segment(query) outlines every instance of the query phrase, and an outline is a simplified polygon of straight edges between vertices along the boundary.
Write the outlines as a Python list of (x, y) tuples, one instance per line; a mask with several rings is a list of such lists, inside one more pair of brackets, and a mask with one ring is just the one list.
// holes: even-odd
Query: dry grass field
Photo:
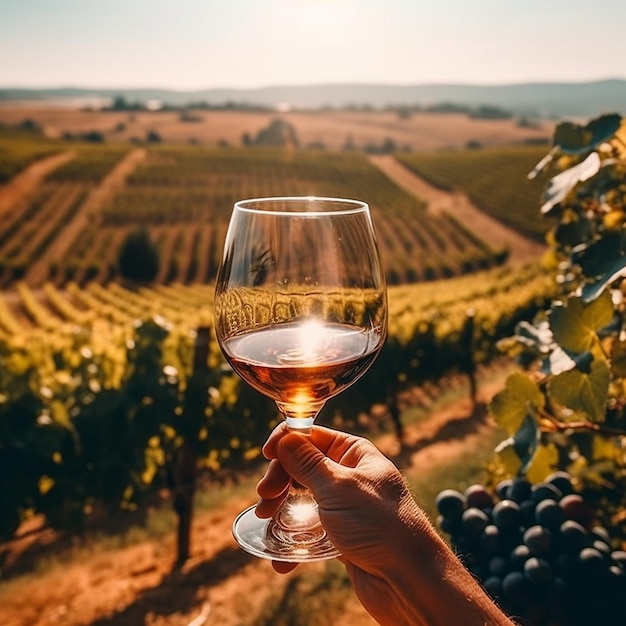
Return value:
[(26, 119), (35, 120), (50, 137), (59, 137), (66, 133), (79, 134), (94, 131), (102, 133), (107, 141), (143, 141), (149, 132), (157, 132), (163, 141), (182, 143), (196, 142), (205, 145), (216, 145), (221, 142), (239, 146), (245, 133), (253, 137), (273, 119), (278, 117), (294, 125), (301, 145), (320, 144), (331, 150), (341, 149), (349, 140), (357, 149), (371, 145), (381, 146), (387, 140), (393, 141), (397, 148), (424, 151), (466, 146), (470, 142), (485, 145), (501, 145), (550, 138), (554, 123), (545, 121), (528, 126), (519, 124), (518, 120), (496, 120), (472, 119), (463, 114), (417, 113), (403, 120), (395, 112), (355, 112), (345, 111), (275, 112), (195, 111), (189, 117), (197, 121), (184, 121), (184, 116), (175, 111), (140, 112), (86, 111), (57, 106), (44, 106), (40, 103), (0, 103), (0, 123), (15, 125)]

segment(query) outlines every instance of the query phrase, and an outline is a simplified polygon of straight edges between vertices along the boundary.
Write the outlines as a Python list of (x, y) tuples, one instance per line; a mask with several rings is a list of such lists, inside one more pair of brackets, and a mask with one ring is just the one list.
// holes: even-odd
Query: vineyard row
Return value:
[[(350, 197), (355, 193), (370, 202), (390, 285), (457, 276), (500, 265), (507, 258), (507, 250), (490, 248), (469, 224), (461, 222), (453, 213), (427, 214), (423, 203), (394, 184), (362, 154), (268, 149), (201, 148), (196, 146), (153, 146), (148, 152), (105, 198), (95, 210), (89, 201), (104, 184), (109, 171), (129, 155), (129, 147), (87, 146), (76, 148), (76, 156), (50, 173), (45, 181), (0, 215), (0, 286), (8, 287), (21, 279), (36, 287), (47, 280), (62, 288), (68, 281), (84, 285), (94, 280), (102, 284), (118, 278), (117, 254), (126, 236), (139, 226), (147, 227), (160, 252), (161, 266), (158, 283), (191, 283), (213, 281), (221, 253), (225, 229), (233, 203), (239, 198), (275, 195), (318, 195)], [(66, 237), (72, 233), (62, 255), (46, 255), (56, 239)], [(31, 272), (34, 262), (43, 257), (47, 270)], [(507, 162), (510, 152), (502, 148), (500, 161)], [(77, 218), (81, 222), (80, 230), (68, 228)], [(513, 167), (507, 180), (514, 178)], [(507, 186), (502, 177), (499, 186)]]

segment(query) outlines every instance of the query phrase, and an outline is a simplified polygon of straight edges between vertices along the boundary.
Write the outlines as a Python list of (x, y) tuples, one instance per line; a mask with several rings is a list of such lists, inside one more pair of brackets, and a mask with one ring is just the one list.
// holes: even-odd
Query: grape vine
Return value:
[[(622, 599), (626, 590), (626, 571), (623, 548), (626, 544), (626, 326), (626, 238), (626, 122), (618, 114), (606, 114), (582, 126), (567, 122), (556, 126), (552, 149), (529, 174), (530, 179), (545, 171), (550, 175), (540, 212), (554, 221), (547, 238), (551, 248), (544, 260), (555, 276), (556, 298), (533, 318), (519, 323), (513, 336), (497, 343), (501, 349), (517, 359), (521, 368), (509, 376), (504, 387), (490, 402), (490, 413), (509, 436), (497, 446), (484, 491), (485, 506), (469, 506), (469, 494), (439, 494), (440, 523), (463, 557), (488, 590), (503, 605), (532, 624), (567, 625), (610, 622), (623, 613)], [(517, 535), (498, 552), (487, 553), (483, 544), (494, 545), (503, 537), (504, 515), (516, 519)], [(465, 502), (456, 524), (446, 509), (456, 507)], [(560, 490), (554, 488), (554, 476), (567, 477)], [(518, 489), (526, 490), (522, 496), (511, 493)], [(488, 537), (479, 537), (493, 524)], [(539, 615), (535, 611), (539, 603), (543, 608)]]

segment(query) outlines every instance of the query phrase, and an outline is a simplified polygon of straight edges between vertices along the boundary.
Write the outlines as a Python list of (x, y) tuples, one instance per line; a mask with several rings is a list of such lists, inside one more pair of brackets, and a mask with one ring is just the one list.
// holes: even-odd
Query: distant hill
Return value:
[(626, 113), (626, 79), (612, 79), (589, 82), (574, 82), (526, 83), (503, 85), (443, 84), (395, 85), (377, 84), (327, 84), (296, 86), (271, 86), (253, 89), (211, 89), (195, 91), (181, 91), (162, 89), (98, 89), (76, 88), (40, 89), (0, 88), (0, 100), (111, 100), (118, 95), (130, 102), (158, 101), (173, 106), (182, 106), (203, 101), (214, 106), (230, 103), (277, 107), (285, 105), (308, 109), (324, 107), (368, 106), (379, 108), (388, 106), (415, 105), (425, 106), (446, 103), (471, 106), (497, 106), (520, 115), (535, 115), (545, 117), (589, 117), (608, 111)]

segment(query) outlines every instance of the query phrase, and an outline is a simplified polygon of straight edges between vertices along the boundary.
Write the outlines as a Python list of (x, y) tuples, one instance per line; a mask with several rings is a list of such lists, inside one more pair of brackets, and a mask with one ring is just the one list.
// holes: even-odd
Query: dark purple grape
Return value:
[(532, 582), (536, 584), (546, 584), (552, 581), (553, 577), (552, 567), (548, 561), (544, 559), (536, 557), (530, 557), (524, 564), (524, 575)]
[(536, 504), (544, 500), (553, 500), (558, 502), (563, 496), (560, 490), (552, 484), (548, 483), (540, 483), (531, 486), (531, 498)]
[(545, 527), (540, 525), (535, 525), (528, 528), (523, 535), (523, 541), (529, 548), (532, 554), (536, 556), (542, 556), (550, 553), (552, 549), (553, 539), (551, 531)]
[(605, 560), (602, 554), (594, 548), (589, 547), (583, 549), (578, 556), (578, 562), (584, 569), (586, 575), (591, 577), (600, 575), (606, 568)]
[(489, 576), (484, 580), (483, 585), (488, 594), (493, 598), (496, 599), (500, 598), (503, 594), (503, 589), (502, 580), (495, 576)]
[(460, 518), (466, 508), (466, 501), (464, 495), (459, 491), (452, 489), (445, 489), (438, 494), (435, 499), (435, 504), (438, 511), (441, 515), (447, 518)]
[(500, 547), (500, 531), (498, 527), (492, 524), (488, 524), (485, 528), (480, 538), (480, 544), (482, 549), (486, 554), (491, 555), (499, 551)]
[(494, 524), (501, 529), (506, 529), (517, 528), (520, 523), (520, 506), (512, 500), (502, 500), (494, 506), (492, 513)]
[(608, 531), (605, 527), (601, 526), (595, 526), (589, 531), (593, 538), (598, 539), (610, 546), (611, 544), (611, 539), (610, 535)]
[(508, 492), (508, 499), (512, 500), (518, 504), (525, 500), (529, 499), (531, 491), (531, 485), (529, 481), (523, 478), (517, 478), (513, 480)]
[(472, 554), (475, 548), (475, 541), (471, 538), (465, 535), (461, 535), (459, 536), (455, 536), (452, 541), (453, 546), (458, 554), (465, 556)]
[(570, 579), (573, 573), (576, 562), (574, 556), (570, 554), (560, 553), (553, 560), (553, 566), (557, 575), (566, 580)]
[(573, 477), (567, 472), (560, 470), (549, 475), (543, 482), (554, 485), (564, 496), (574, 492), (573, 483)]
[(511, 553), (510, 558), (511, 569), (519, 571), (523, 569), (524, 564), (531, 555), (530, 548), (524, 544), (520, 544), (513, 549)]
[(583, 526), (574, 520), (566, 520), (560, 525), (558, 536), (560, 546), (563, 551), (569, 554), (574, 554), (579, 552), (589, 544), (589, 534)]
[(439, 515), (437, 519), (437, 526), (445, 533), (449, 535), (455, 535), (460, 531), (462, 526), (459, 518), (444, 517), (443, 515)]
[(613, 561), (619, 564), (626, 570), (626, 551), (620, 550), (616, 550), (611, 553), (611, 557)]
[(489, 574), (497, 577), (502, 578), (510, 571), (510, 568), (508, 560), (502, 557), (497, 556), (492, 558), (489, 562), (488, 568)]
[(608, 545), (603, 541), (597, 539), (591, 542), (591, 547), (597, 550), (607, 560), (611, 558), (612, 551), (609, 545)]
[(535, 515), (536, 503), (531, 500), (525, 500), (520, 503), (520, 512), (521, 524), (526, 527), (536, 524)]
[(520, 572), (511, 572), (504, 577), (502, 584), (504, 594), (508, 600), (516, 604), (524, 604), (528, 601), (530, 594), (529, 580)]
[(557, 612), (565, 610), (570, 603), (569, 590), (569, 586), (566, 581), (558, 577), (554, 577), (550, 585), (549, 594), (549, 600), (553, 605)]
[(509, 495), (509, 489), (513, 483), (513, 479), (504, 479), (497, 484), (495, 488), (496, 494), (500, 500), (508, 499)]
[(465, 510), (462, 515), (462, 520), (463, 528), (467, 534), (472, 537), (479, 537), (489, 523), (489, 518), (487, 514), (480, 509), (473, 507)]
[(481, 484), (472, 484), (465, 490), (464, 495), (468, 508), (473, 507), (484, 509), (493, 507), (493, 497), (489, 491)]
[(549, 499), (545, 499), (538, 503), (535, 510), (535, 521), (536, 523), (552, 529), (555, 528), (559, 528), (564, 519), (564, 511), (555, 500)]
[(593, 511), (585, 502), (583, 498), (578, 494), (569, 494), (562, 497), (559, 503), (564, 512), (566, 519), (575, 521), (587, 528), (593, 520)]

